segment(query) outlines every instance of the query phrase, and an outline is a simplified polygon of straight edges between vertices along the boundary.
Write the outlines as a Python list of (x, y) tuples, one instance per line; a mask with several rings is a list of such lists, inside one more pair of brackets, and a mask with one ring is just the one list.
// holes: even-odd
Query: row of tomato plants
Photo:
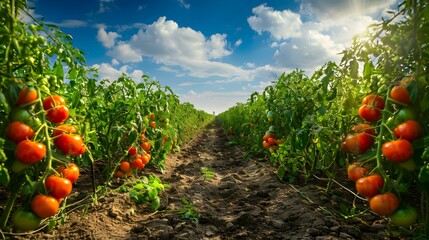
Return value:
[(371, 26), (366, 34), (354, 38), (353, 45), (342, 52), (343, 57), (340, 63), (328, 62), (310, 77), (298, 70), (282, 75), (261, 93), (254, 92), (246, 103), (241, 103), (219, 115), (228, 133), (233, 135), (247, 149), (246, 154), (253, 157), (267, 158), (278, 167), (277, 174), (280, 179), (292, 181), (301, 176), (307, 181), (314, 177), (323, 176), (328, 179), (326, 191), (330, 192), (333, 183), (344, 175), (344, 168), (355, 182), (358, 196), (363, 196), (366, 200), (363, 205), (382, 217), (388, 217), (390, 223), (399, 227), (406, 232), (412, 231), (415, 236), (429, 236), (429, 230), (429, 141), (429, 72), (427, 68), (429, 62), (428, 51), (429, 46), (427, 33), (429, 12), (428, 3), (411, 0), (401, 3), (391, 17)]
[(168, 87), (161, 86), (159, 82), (150, 80), (148, 76), (142, 76), (138, 84), (125, 74), (119, 78), (98, 80), (97, 70), (87, 66), (82, 52), (71, 44), (72, 38), (53, 25), (44, 23), (34, 19), (29, 23), (23, 22), (22, 14), (28, 14), (25, 0), (10, 0), (0, 2), (0, 54), (0, 191), (4, 193), (0, 199), (2, 210), (0, 220), (0, 231), (30, 231), (40, 226), (42, 222), (54, 225), (58, 216), (65, 217), (66, 201), (82, 168), (98, 169), (102, 173), (97, 182), (92, 175), (93, 187), (93, 199), (97, 199), (98, 189), (107, 186), (112, 177), (122, 177), (140, 173), (148, 163), (163, 171), (167, 153), (180, 150), (180, 144), (190, 138), (206, 124), (212, 120), (213, 116), (202, 111), (197, 110), (190, 103), (180, 103), (178, 96)]

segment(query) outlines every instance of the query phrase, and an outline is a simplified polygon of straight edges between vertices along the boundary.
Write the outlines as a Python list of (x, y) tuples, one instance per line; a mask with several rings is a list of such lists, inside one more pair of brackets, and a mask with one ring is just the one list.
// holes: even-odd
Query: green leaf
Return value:
[(277, 170), (277, 175), (280, 180), (283, 180), (284, 178), (285, 172), (286, 172), (284, 167), (283, 166), (279, 166), (279, 168)]
[(3, 166), (0, 165), (0, 185), (5, 185), (9, 184), (10, 178), (9, 174), (8, 169)]

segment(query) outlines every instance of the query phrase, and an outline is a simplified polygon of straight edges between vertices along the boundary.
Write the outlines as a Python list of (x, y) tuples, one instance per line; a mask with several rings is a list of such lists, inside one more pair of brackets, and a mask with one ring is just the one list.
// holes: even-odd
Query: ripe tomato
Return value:
[(34, 130), (29, 126), (20, 122), (16, 121), (14, 121), (9, 124), (6, 129), (6, 136), (11, 140), (17, 144), (22, 141), (27, 139), (30, 140), (34, 137)]
[(359, 193), (363, 196), (370, 198), (379, 193), (379, 189), (383, 187), (384, 185), (384, 180), (381, 176), (377, 174), (374, 174), (369, 176), (360, 178), (356, 182), (356, 188)]
[(140, 146), (144, 149), (142, 150), (149, 151), (151, 148), (151, 143), (149, 141), (145, 141), (140, 144)]
[(131, 164), (127, 161), (122, 161), (120, 164), (119, 168), (124, 172), (128, 172), (131, 168)]
[(64, 134), (70, 134), (75, 133), (77, 132), (77, 128), (74, 126), (66, 124), (64, 124), (56, 127), (53, 133), (54, 138), (56, 136), (58, 136)]
[(150, 120), (155, 120), (156, 117), (154, 113), (151, 113), (149, 114)]
[(58, 106), (47, 111), (46, 116), (47, 120), (55, 124), (61, 124), (66, 121), (69, 116), (69, 110), (66, 106), (62, 105), (63, 106)]
[(18, 230), (25, 232), (30, 231), (35, 229), (40, 225), (41, 221), (41, 220), (34, 212), (30, 211), (26, 211), (22, 209), (17, 209), (14, 213), (12, 218), (13, 226)]
[(32, 164), (36, 163), (40, 161), (45, 157), (46, 153), (46, 147), (43, 143), (35, 142), (28, 140), (23, 140), (17, 144), (17, 146), (15, 150), (15, 155), (16, 159), (22, 163), (27, 164)]
[(66, 154), (69, 155), (78, 156), (84, 153), (86, 148), (82, 138), (80, 135), (74, 134), (62, 134), (61, 136), (57, 137), (54, 141), (55, 146), (61, 151)]
[(353, 134), (348, 134), (345, 139), (345, 146), (344, 146), (347, 151), (352, 154), (359, 154), (363, 153), (368, 150), (371, 146), (374, 140), (373, 138), (363, 132), (359, 133)]
[(413, 147), (411, 143), (407, 140), (403, 139), (398, 139), (400, 140), (396, 140), (389, 142), (387, 142), (382, 145), (382, 152), (385, 157), (389, 160), (393, 162), (399, 163), (404, 162), (411, 159), (413, 155)]
[(366, 96), (365, 96), (362, 101), (362, 105), (368, 105), (372, 107), (374, 107), (380, 110), (383, 110), (385, 105), (384, 99), (382, 97), (375, 94), (370, 94)]
[(389, 193), (374, 195), (370, 200), (370, 207), (372, 211), (378, 215), (383, 216), (387, 216), (391, 214), (396, 211), (399, 206), (399, 201), (395, 194), (389, 192)]
[(265, 133), (264, 137), (263, 135), (263, 140), (266, 141), (270, 138), (273, 137), (274, 139), (274, 135), (271, 133), (267, 133), (269, 132)]
[(140, 159), (144, 165), (148, 163), (150, 160), (150, 155), (148, 154), (144, 154), (144, 155), (140, 157)]
[(59, 208), (59, 203), (56, 198), (46, 195), (42, 194), (38, 194), (32, 199), (31, 204), (31, 208), (34, 213), (38, 216), (43, 219), (46, 218), (53, 216), (56, 214)]
[(368, 124), (363, 123), (361, 124), (360, 124), (353, 126), (351, 130), (357, 133), (365, 132), (366, 134), (371, 136), (375, 136), (375, 130), (372, 126)]
[(43, 101), (43, 109), (46, 111), (50, 110), (50, 109), (61, 106), (65, 106), (66, 104), (65, 100), (62, 96), (56, 95), (46, 97)]
[(31, 87), (25, 87), (22, 89), (21, 90), (18, 98), (16, 102), (17, 105), (21, 105), (26, 104), (32, 102), (36, 100), (38, 96), (37, 95), (37, 90), (33, 87), (29, 86)]
[(71, 183), (72, 183), (76, 182), (80, 174), (80, 172), (79, 168), (76, 164), (72, 163), (69, 163), (66, 169), (64, 165), (61, 165), (59, 166), (57, 171), (62, 174), (63, 177), (71, 181)]
[(392, 214), (389, 217), (391, 223), (397, 226), (404, 227), (408, 227), (414, 224), (417, 218), (417, 213), (416, 209), (410, 206), (405, 206), (398, 209)]
[(382, 115), (381, 111), (374, 107), (367, 105), (363, 105), (359, 108), (358, 113), (358, 115), (364, 120), (370, 122), (377, 122), (382, 116)]
[(115, 177), (119, 177), (117, 178), (121, 177), (124, 177), (125, 175), (125, 173), (124, 172), (120, 170), (116, 170), (113, 175)]
[(272, 146), (271, 145), (268, 141), (263, 141), (262, 145), (263, 145), (264, 148), (268, 148)]
[(45, 183), (46, 188), (51, 196), (52, 196), (58, 199), (63, 198), (67, 196), (71, 193), (72, 189), (72, 183), (69, 179), (61, 177), (57, 175), (50, 175), (50, 176), (46, 178)]
[(156, 129), (156, 122), (155, 121), (151, 121), (149, 124), (150, 127), (154, 129), (155, 127)]
[(423, 136), (423, 130), (420, 124), (414, 120), (407, 120), (407, 121), (397, 126), (393, 131), (395, 135), (395, 137), (399, 139), (400, 138), (405, 139), (411, 142)]
[(130, 146), (128, 149), (128, 155), (131, 155), (129, 156), (134, 155), (137, 153), (137, 149), (134, 147)]
[(276, 143), (275, 138), (271, 137), (269, 138), (268, 138), (267, 142), (271, 145), (275, 144)]
[(143, 169), (145, 166), (140, 158), (136, 158), (132, 163), (132, 167), (141, 170), (139, 169)]
[(396, 86), (395, 86), (391, 89), (390, 96), (392, 99), (405, 104), (411, 104), (412, 102), (408, 92), (405, 87), (406, 86), (400, 85)]
[(359, 165), (358, 163), (353, 163), (348, 166), (347, 171), (349, 179), (356, 182), (359, 179), (366, 176), (368, 171), (368, 169)]

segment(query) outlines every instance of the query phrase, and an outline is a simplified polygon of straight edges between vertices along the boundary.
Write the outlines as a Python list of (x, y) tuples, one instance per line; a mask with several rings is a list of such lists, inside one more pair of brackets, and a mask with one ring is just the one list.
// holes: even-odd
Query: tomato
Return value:
[(30, 205), (33, 212), (38, 216), (43, 219), (46, 218), (53, 216), (58, 212), (59, 207), (59, 203), (57, 199), (51, 196), (46, 195), (42, 194), (37, 194), (32, 200)]
[(368, 124), (363, 123), (361, 124), (360, 124), (353, 126), (351, 130), (357, 133), (365, 132), (366, 134), (371, 136), (375, 136), (375, 130), (372, 126)]
[(274, 113), (272, 111), (268, 111), (267, 114), (267, 120), (270, 122), (272, 122), (274, 118)]
[(164, 118), (162, 122), (166, 125), (168, 125), (170, 121), (168, 118), (165, 118), (165, 120)]
[(23, 209), (19, 209), (14, 212), (12, 219), (13, 225), (17, 230), (25, 232), (33, 230), (40, 226), (41, 220), (34, 212), (30, 211), (26, 211)]
[(370, 200), (370, 207), (372, 211), (378, 215), (383, 216), (387, 216), (393, 213), (397, 210), (399, 206), (399, 201), (395, 194), (389, 192), (389, 193), (374, 195)]
[(423, 130), (420, 124), (414, 120), (407, 120), (407, 121), (397, 126), (393, 131), (395, 135), (395, 137), (399, 139), (400, 138), (405, 139), (411, 142), (423, 136)]
[(23, 87), (25, 88), (21, 89), (20, 94), (16, 102), (17, 105), (20, 105), (27, 104), (36, 100), (38, 96), (37, 95), (37, 90), (33, 87), (29, 86), (31, 87)]
[(22, 141), (27, 139), (29, 140), (33, 139), (35, 131), (29, 126), (20, 122), (16, 121), (14, 121), (9, 124), (6, 129), (6, 134), (7, 138), (8, 138), (17, 144)]
[(369, 176), (360, 178), (356, 182), (356, 188), (359, 193), (363, 196), (370, 198), (379, 193), (379, 189), (383, 187), (384, 185), (384, 180), (381, 176), (377, 174), (374, 174)]
[(267, 141), (263, 141), (262, 145), (263, 145), (264, 148), (268, 148), (272, 145)]
[(130, 146), (128, 149), (128, 155), (135, 155), (137, 153), (137, 149), (134, 147)]
[(380, 110), (383, 110), (385, 105), (384, 99), (382, 97), (375, 94), (370, 94), (366, 96), (365, 96), (362, 101), (362, 105), (368, 105), (372, 107), (374, 107)]
[(62, 105), (51, 109), (47, 111), (46, 115), (46, 119), (55, 124), (61, 124), (66, 121), (69, 116), (69, 110), (66, 106)]
[(56, 95), (46, 97), (43, 101), (43, 108), (46, 112), (47, 111), (51, 109), (60, 106), (64, 106), (66, 105), (66, 101), (65, 100), (62, 96)]
[(150, 120), (155, 120), (156, 117), (154, 113), (150, 113), (149, 116)]
[(264, 134), (266, 135), (263, 136), (263, 140), (266, 141), (268, 140), (268, 138), (274, 137), (274, 134), (268, 132)]
[(410, 98), (409, 94), (405, 87), (402, 85), (397, 85), (399, 86), (394, 86), (391, 90), (390, 95), (391, 99), (406, 104), (411, 104), (412, 102)]
[(124, 177), (125, 175), (125, 173), (124, 172), (120, 170), (116, 170), (113, 175), (115, 177)]
[(80, 174), (80, 172), (79, 168), (76, 164), (72, 163), (67, 164), (67, 168), (64, 167), (64, 165), (59, 166), (57, 171), (62, 174), (63, 177), (69, 180), (73, 183), (76, 182)]
[(58, 199), (63, 198), (67, 196), (71, 193), (72, 189), (72, 182), (68, 179), (61, 177), (57, 175), (50, 175), (50, 176), (46, 178), (45, 183), (46, 188), (51, 196), (52, 196)]
[(146, 142), (143, 142), (139, 145), (144, 149), (142, 150), (149, 151), (151, 148), (151, 143), (148, 141), (144, 141)]
[(18, 109), (13, 112), (11, 120), (14, 121), (18, 121), (24, 123), (28, 123), (29, 120), (32, 116), (28, 110), (24, 109)]
[(374, 140), (371, 136), (368, 135), (363, 132), (359, 133), (353, 134), (348, 134), (345, 139), (345, 146), (344, 146), (347, 151), (352, 154), (359, 154), (363, 153), (368, 150), (371, 146)]
[(356, 182), (359, 178), (365, 177), (367, 175), (368, 169), (364, 167), (359, 166), (359, 164), (357, 163), (353, 163), (348, 166), (347, 171), (349, 179)]
[(415, 111), (411, 108), (405, 107), (399, 110), (397, 114), (398, 119), (402, 121), (412, 120), (416, 120), (417, 119), (417, 115)]
[(370, 122), (377, 122), (382, 116), (382, 115), (381, 111), (374, 107), (367, 105), (363, 105), (359, 108), (358, 113), (358, 115), (364, 120)]
[(136, 158), (132, 163), (132, 167), (141, 170), (139, 169), (143, 169), (145, 166), (140, 158)]
[(387, 142), (382, 145), (382, 152), (385, 157), (389, 160), (393, 162), (399, 163), (404, 162), (411, 159), (413, 155), (413, 147), (411, 143), (407, 140), (403, 139), (398, 139), (400, 140), (396, 140), (389, 142)]
[(401, 207), (394, 212), (394, 213), (389, 216), (390, 222), (394, 225), (402, 227), (408, 227), (412, 225), (416, 222), (417, 216), (418, 215), (416, 209), (410, 206), (403, 206), (405, 207)]
[(120, 164), (119, 168), (123, 171), (126, 172), (130, 170), (131, 168), (131, 164), (127, 161), (122, 161)]
[(275, 144), (276, 140), (275, 142), (275, 138), (271, 137), (269, 138), (268, 138), (267, 142), (271, 145)]
[(82, 138), (80, 135), (76, 134), (63, 134), (55, 139), (54, 138), (54, 143), (57, 148), (64, 153), (68, 155), (78, 156), (84, 153), (86, 148)]
[(150, 155), (148, 154), (144, 154), (144, 155), (140, 157), (140, 159), (144, 165), (148, 163), (150, 160)]
[(156, 129), (156, 122), (155, 121), (151, 121), (149, 124), (150, 127), (154, 129), (155, 127)]
[(74, 126), (66, 124), (64, 124), (56, 127), (53, 133), (54, 138), (56, 136), (58, 136), (64, 134), (70, 134), (75, 133), (77, 132), (77, 128)]
[(16, 147), (15, 152), (16, 159), (22, 163), (27, 164), (32, 164), (36, 163), (40, 161), (45, 157), (46, 153), (46, 147), (43, 143), (35, 142), (28, 140), (24, 140), (20, 142), (19, 142)]

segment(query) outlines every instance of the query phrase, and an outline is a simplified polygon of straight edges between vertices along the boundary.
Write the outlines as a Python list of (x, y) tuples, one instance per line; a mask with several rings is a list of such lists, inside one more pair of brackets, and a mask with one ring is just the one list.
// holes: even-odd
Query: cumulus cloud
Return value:
[(278, 11), (274, 10), (272, 7), (268, 7), (265, 3), (252, 9), (253, 16), (249, 17), (247, 20), (251, 28), (259, 34), (262, 34), (262, 32), (268, 32), (273, 37), (278, 40), (283, 39), (287, 39), (291, 37), (299, 37), (301, 33), (302, 22), (299, 14), (292, 12), (288, 10)]
[(234, 44), (235, 47), (237, 47), (241, 45), (243, 41), (241, 40), (243, 39), (238, 39)]
[(144, 73), (140, 70), (132, 70), (130, 73), (129, 68), (131, 68), (127, 65), (123, 65), (118, 69), (114, 68), (111, 64), (107, 63), (102, 63), (100, 64), (96, 64), (92, 65), (92, 68), (94, 68), (98, 69), (99, 79), (102, 80), (104, 79), (115, 80), (122, 76), (123, 73), (127, 74), (132, 79), (137, 82), (141, 82), (141, 77)]
[(185, 0), (179, 0), (177, 1), (181, 4), (180, 5), (187, 9), (190, 9), (191, 4), (190, 6), (190, 4), (185, 2)]
[(102, 43), (103, 46), (107, 48), (110, 48), (114, 46), (115, 44), (116, 38), (122, 37), (121, 36), (121, 35), (115, 32), (106, 32), (104, 28), (100, 27), (97, 33), (97, 40)]
[(120, 41), (115, 47), (107, 52), (108, 55), (118, 60), (119, 61), (127, 63), (128, 62), (140, 62), (143, 60), (141, 54), (134, 49), (127, 43)]
[(70, 28), (85, 27), (88, 25), (87, 22), (79, 20), (73, 19), (68, 19), (70, 20), (65, 20), (59, 23), (54, 23), (60, 27), (66, 28)]

